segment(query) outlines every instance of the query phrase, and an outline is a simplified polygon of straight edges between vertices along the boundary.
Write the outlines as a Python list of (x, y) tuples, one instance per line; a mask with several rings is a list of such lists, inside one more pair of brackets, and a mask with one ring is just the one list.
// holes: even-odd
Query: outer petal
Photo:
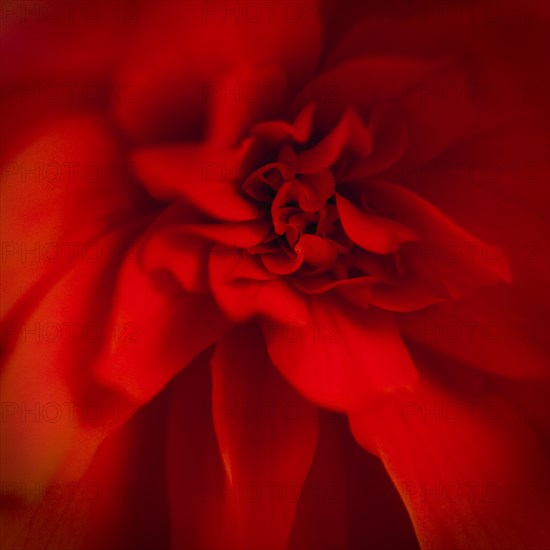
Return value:
[(299, 396), (278, 374), (267, 355), (262, 334), (258, 327), (249, 327), (231, 333), (218, 344), (212, 362), (213, 387), (212, 391), (214, 423), (226, 473), (227, 491), (249, 491), (237, 499), (228, 498), (225, 511), (226, 548), (285, 550), (297, 503), (315, 452), (318, 429), (315, 409)]
[[(135, 4), (130, 0), (123, 0), (116, 4), (106, 4), (100, 1), (92, 1), (87, 6), (79, 3), (69, 7), (61, 0), (53, 0), (47, 5), (4, 5), (3, 16), (2, 48), (6, 55), (3, 65), (3, 76), (4, 80), (19, 81), (35, 77), (68, 83), (65, 79), (103, 75), (112, 66), (113, 56), (122, 47), (121, 35), (135, 20)], [(94, 48), (89, 47), (90, 41), (94, 41), (100, 31), (104, 41), (97, 41)], [(40, 61), (35, 54), (37, 50), (41, 52)], [(67, 41), (71, 41), (72, 49), (67, 48)], [(79, 64), (74, 63), (78, 58)]]
[(418, 544), (408, 513), (398, 493), (377, 457), (365, 452), (354, 440), (345, 417), (322, 410), (319, 416), (320, 424), (320, 433), (317, 451), (299, 503), (288, 550), (300, 550), (313, 548), (326, 550), (339, 549), (374, 548), (381, 550), (399, 549), (406, 550), (418, 550)]
[(506, 402), (492, 397), (486, 392), (474, 402), (448, 393), (438, 386), (424, 382), (412, 392), (405, 392), (388, 399), (385, 403), (364, 413), (351, 416), (352, 429), (358, 441), (381, 458), (408, 508), (422, 548), (435, 550), (476, 548), (483, 549), (521, 548), (533, 550), (547, 547), (549, 543), (547, 521), (549, 510), (547, 461), (531, 430)]
[(97, 248), (95, 241), (110, 230), (144, 214), (150, 206), (143, 191), (130, 178), (120, 150), (103, 119), (92, 116), (80, 116), (56, 121), (55, 125), (48, 126), (2, 167), (2, 190), (1, 213), (3, 286), (2, 309), (3, 316), (22, 299), (33, 291), (35, 301), (78, 259), (94, 263), (106, 252)]
[(372, 400), (376, 399), (379, 394), (410, 386), (416, 379), (416, 373), (410, 357), (391, 318), (382, 312), (359, 310), (346, 303), (336, 303), (332, 299), (317, 296), (309, 301), (311, 324), (283, 324), (266, 322), (262, 324), (270, 355), (274, 363), (288, 380), (307, 397), (317, 403), (339, 410), (349, 410), (366, 406)]
[[(550, 199), (548, 181), (550, 170), (547, 160), (547, 152), (550, 142), (547, 130), (548, 118), (537, 119), (527, 118), (454, 147), (429, 167), (407, 175), (405, 184), (450, 215), (457, 223), (482, 239), (481, 252), (495, 263), (505, 256), (510, 263), (515, 291), (519, 289), (532, 305), (549, 304), (550, 267), (547, 261), (549, 253), (549, 214), (546, 206)], [(449, 264), (456, 258), (469, 256), (464, 246), (454, 250), (438, 249), (436, 260)]]
[(316, 103), (316, 122), (325, 132), (331, 128), (335, 127), (343, 113), (350, 108), (354, 109), (363, 120), (369, 120), (371, 111), (378, 101), (396, 99), (402, 95), (408, 84), (415, 82), (441, 67), (442, 62), (431, 59), (413, 58), (403, 55), (391, 57), (385, 56), (367, 57), (349, 60), (333, 68), (322, 73), (302, 90), (293, 104), (293, 112), (297, 113), (310, 103)]
[(201, 354), (184, 372), (177, 376), (171, 388), (171, 401), (167, 423), (167, 436), (165, 450), (165, 475), (170, 508), (169, 512), (170, 524), (170, 549), (177, 550), (184, 548), (191, 548), (199, 550), (207, 550), (220, 547), (222, 540), (220, 536), (223, 498), (226, 494), (223, 465), (213, 425), (212, 408), (212, 388), (209, 364), (212, 353)]
[(1, 532), (3, 548), (23, 550), (96, 550), (100, 548), (154, 548), (164, 550), (168, 548), (168, 514), (163, 464), (164, 460), (163, 446), (166, 436), (167, 404), (172, 396), (172, 392), (164, 392), (162, 396), (137, 413), (123, 426), (112, 434), (100, 445), (86, 473), (64, 481), (41, 484), (35, 481), (14, 486), (13, 498), (30, 491), (41, 492), (43, 499), (38, 505), (22, 507), (5, 495), (10, 489), (10, 484), (3, 485), (2, 497)]
[[(116, 101), (114, 107), (117, 118), (132, 137), (141, 141), (178, 137), (186, 139), (201, 137), (208, 122), (208, 105), (212, 90), (221, 90), (220, 96), (231, 113), (239, 112), (247, 116), (262, 103), (269, 105), (279, 101), (287, 89), (281, 89), (278, 78), (275, 87), (273, 79), (260, 83), (233, 72), (243, 67), (258, 68), (260, 73), (263, 69), (275, 66), (281, 69), (293, 87), (307, 79), (316, 65), (320, 51), (320, 31), (316, 2), (307, 0), (294, 3), (291, 7), (262, 0), (252, 6), (246, 2), (236, 1), (231, 4), (193, 0), (182, 2), (162, 0), (144, 8), (139, 14), (144, 22), (129, 45), (128, 54), (119, 73), (120, 82), (131, 82), (136, 84), (136, 94), (131, 101)], [(227, 75), (234, 73), (237, 77), (227, 80)]]
[(534, 315), (521, 298), (513, 295), (507, 288), (501, 286), (482, 290), (463, 300), (441, 306), (435, 306), (402, 319), (401, 326), (406, 339), (483, 370), (516, 379), (548, 379), (550, 375), (548, 363), (548, 314)]
[[(447, 5), (422, 15), (423, 3), (419, 9), (421, 16), (414, 16), (416, 5), (409, 12), (401, 6), (389, 6), (390, 17), (366, 17), (333, 51), (326, 70), (304, 90), (297, 108), (318, 98), (326, 123), (351, 106), (355, 106), (365, 116), (378, 98), (396, 98), (406, 112), (410, 138), (404, 160), (414, 165), (425, 163), (433, 159), (450, 145), (472, 137), (489, 128), (497, 128), (504, 122), (547, 108), (548, 80), (541, 81), (539, 74), (548, 72), (548, 50), (545, 46), (548, 29), (548, 7), (539, 2), (532, 2), (525, 10), (517, 2), (507, 2), (501, 6), (477, 4), (471, 6)], [(347, 14), (349, 20), (350, 9), (342, 8), (337, 15)], [(410, 71), (413, 59), (418, 71)], [(331, 81), (340, 83), (335, 91)]]
[(125, 0), (114, 3), (107, 3), (100, 0), (67, 3), (63, 0), (53, 0), (49, 2), (30, 2), (2, 3), (2, 30), (0, 34), (0, 48), (3, 52), (2, 67), (2, 100), (0, 104), (0, 116), (4, 138), (0, 155), (3, 161), (10, 160), (10, 156), (45, 122), (57, 124), (61, 118), (83, 110), (90, 111), (102, 110), (113, 92), (124, 101), (132, 101), (133, 83), (127, 81), (112, 89), (112, 74), (128, 33), (135, 24), (137, 1)]
[[(104, 339), (128, 338), (127, 327), (122, 327), (122, 332), (108, 332), (106, 319), (112, 293), (111, 280), (118, 267), (120, 252), (135, 235), (136, 227), (130, 226), (109, 234), (99, 243), (104, 254), (100, 261), (92, 263), (80, 259), (33, 307), (32, 313), (5, 327), (11, 345), (5, 347), (5, 364), (2, 370), (1, 396), (6, 415), (2, 426), (1, 466), (3, 481), (22, 484), (73, 481), (81, 475), (91, 459), (99, 442), (133, 412), (134, 406), (126, 396), (114, 393), (94, 377), (93, 364)], [(39, 494), (30, 492), (24, 496), (40, 498)]]

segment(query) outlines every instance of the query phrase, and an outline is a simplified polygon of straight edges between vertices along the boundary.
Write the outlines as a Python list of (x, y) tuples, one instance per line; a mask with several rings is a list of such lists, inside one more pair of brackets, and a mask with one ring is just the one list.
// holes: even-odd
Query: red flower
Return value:
[(222, 548), (241, 549), (404, 547), (433, 549), (548, 548), (548, 310), (548, 5), (544, 2), (398, 2), (176, 1), (107, 3), (23, 2), (3, 5), (5, 63), (2, 106), (6, 144), (2, 153), (3, 267), (2, 476), (7, 522), (4, 541), (13, 548)]

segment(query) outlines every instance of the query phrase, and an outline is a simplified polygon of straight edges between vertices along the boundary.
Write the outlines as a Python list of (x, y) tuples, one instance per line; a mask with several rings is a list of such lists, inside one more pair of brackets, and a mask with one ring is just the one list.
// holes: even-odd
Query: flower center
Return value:
[(253, 199), (266, 205), (270, 212), (272, 224), (272, 229), (262, 243), (249, 252), (261, 254), (263, 260), (270, 264), (277, 263), (276, 271), (286, 273), (294, 271), (302, 267), (311, 267), (329, 269), (337, 260), (339, 255), (348, 252), (352, 245), (342, 229), (335, 202), (335, 179), (331, 170), (326, 168), (316, 173), (308, 174), (296, 173), (291, 166), (283, 162), (275, 162), (265, 165), (250, 176), (243, 184), (243, 191)]

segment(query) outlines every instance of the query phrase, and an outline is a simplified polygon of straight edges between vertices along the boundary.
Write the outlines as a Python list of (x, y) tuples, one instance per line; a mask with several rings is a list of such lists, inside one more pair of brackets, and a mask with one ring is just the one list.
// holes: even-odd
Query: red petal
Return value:
[(304, 261), (304, 257), (302, 254), (298, 253), (290, 255), (286, 253), (287, 252), (280, 249), (278, 251), (265, 253), (261, 255), (261, 260), (266, 269), (271, 273), (278, 275), (283, 275), (292, 273), (298, 270)]
[(315, 105), (312, 104), (305, 107), (296, 118), (293, 124), (283, 121), (276, 120), (257, 123), (251, 130), (251, 134), (259, 137), (271, 147), (275, 147), (284, 143), (290, 138), (296, 143), (303, 144), (310, 138), (313, 116)]
[(57, 120), (54, 126), (49, 126), (12, 159), (2, 166), (1, 230), (3, 245), (2, 278), (3, 287), (1, 308), (3, 315), (21, 299), (39, 285), (44, 293), (76, 261), (84, 258), (93, 264), (103, 252), (95, 242), (110, 230), (144, 214), (148, 205), (143, 191), (130, 181), (122, 154), (103, 120), (93, 116), (83, 116), (69, 119)]
[(372, 58), (361, 58), (347, 61), (335, 68), (321, 74), (304, 88), (295, 102), (294, 111), (299, 112), (305, 105), (316, 103), (316, 121), (324, 132), (334, 128), (346, 110), (353, 108), (363, 120), (369, 120), (370, 111), (376, 102), (381, 99), (387, 100), (400, 97), (411, 82), (417, 82), (441, 64), (431, 60), (412, 58), (404, 55), (400, 57), (379, 56)]
[(235, 182), (243, 167), (242, 163), (248, 146), (245, 142), (239, 149), (223, 150), (202, 146), (182, 145), (138, 151), (134, 156), (135, 169), (141, 180), (154, 197), (164, 200), (184, 198), (200, 210), (218, 219), (233, 221), (255, 220), (261, 216), (262, 211), (242, 196)]
[(367, 412), (350, 416), (352, 429), (358, 441), (381, 458), (408, 508), (421, 546), (426, 549), (499, 548), (522, 548), (534, 550), (547, 547), (550, 542), (546, 525), (549, 512), (548, 499), (548, 462), (531, 430), (509, 404), (485, 394), (473, 402), (449, 393), (434, 385), (423, 382), (416, 390), (399, 394)]
[(188, 224), (176, 223), (156, 231), (151, 231), (152, 235), (147, 241), (144, 256), (144, 264), (148, 271), (161, 270), (167, 270), (171, 272), (185, 289), (191, 291), (206, 292), (208, 288), (208, 258), (214, 241), (224, 245), (228, 251), (234, 247), (242, 249), (255, 245), (266, 235), (270, 228), (268, 222), (256, 221), (251, 222), (206, 224)]
[(295, 246), (295, 251), (304, 256), (304, 261), (314, 266), (322, 265), (335, 260), (338, 258), (338, 253), (335, 247), (333, 246), (325, 239), (316, 235), (303, 234), (299, 239), (297, 244)]
[(113, 327), (130, 328), (132, 338), (121, 338), (109, 341), (103, 350), (97, 373), (104, 382), (128, 394), (132, 399), (142, 403), (152, 398), (176, 374), (185, 367), (199, 353), (211, 345), (228, 328), (228, 323), (209, 296), (195, 294), (184, 291), (169, 274), (149, 274), (130, 256), (126, 261), (119, 276), (110, 322)]
[(177, 226), (156, 232), (147, 240), (143, 256), (143, 266), (149, 272), (165, 270), (170, 272), (184, 289), (191, 292), (205, 292), (209, 291), (207, 266), (212, 243), (183, 231)]
[[(501, 126), (502, 122), (525, 117), (526, 113), (547, 110), (548, 81), (536, 87), (536, 93), (524, 83), (536, 81), (539, 74), (548, 72), (548, 49), (544, 46), (547, 27), (538, 13), (523, 12), (519, 19), (516, 3), (507, 3), (499, 13), (490, 8), (480, 13), (476, 25), (480, 32), (472, 32), (471, 14), (457, 7), (448, 6), (435, 16), (432, 10), (415, 17), (403, 12), (388, 17), (372, 16), (362, 20), (333, 53), (330, 68), (303, 92), (303, 103), (310, 102), (318, 95), (321, 102), (319, 111), (332, 120), (352, 104), (364, 116), (377, 98), (396, 98), (406, 111), (410, 134), (406, 160), (417, 165), (434, 159), (449, 146), (472, 137), (485, 129)], [(407, 68), (408, 59), (426, 67), (415, 74)], [(521, 51), (511, 45), (523, 44)], [(340, 86), (330, 88), (331, 82), (337, 82)], [(319, 92), (328, 91), (326, 98)], [(527, 22), (538, 21), (535, 26)]]
[(343, 114), (335, 128), (329, 132), (327, 136), (311, 148), (296, 154), (296, 170), (302, 174), (314, 174), (328, 169), (340, 156), (346, 147), (359, 158), (368, 157), (372, 151), (372, 134), (370, 128), (366, 127), (361, 119), (353, 111), (349, 110)]
[[(26, 484), (14, 485), (4, 484), (2, 493), (3, 507), (1, 542), (3, 548), (26, 550), (44, 549), (53, 550), (95, 550), (102, 548), (141, 548), (168, 548), (168, 537), (165, 469), (163, 467), (167, 403), (172, 396), (172, 392), (165, 392), (160, 399), (135, 414), (130, 421), (110, 435), (99, 447), (90, 466), (83, 476), (77, 475), (62, 482), (42, 484), (30, 479)], [(34, 507), (17, 505), (17, 498), (31, 491), (42, 493), (42, 501)]]
[(264, 345), (262, 333), (256, 326), (234, 331), (218, 344), (212, 362), (212, 394), (214, 423), (226, 474), (227, 493), (245, 491), (250, 498), (226, 498), (225, 523), (222, 528), (226, 530), (225, 543), (228, 547), (254, 550), (261, 548), (285, 550), (299, 496), (310, 467), (316, 447), (318, 428), (315, 408), (302, 399), (280, 376), (272, 365)]
[(209, 550), (213, 548), (222, 548), (221, 527), (223, 497), (233, 493), (226, 493), (223, 465), (213, 424), (212, 411), (212, 391), (210, 365), (210, 352), (200, 355), (186, 370), (176, 377), (173, 384), (166, 428), (166, 447), (154, 452), (164, 452), (166, 483), (170, 508), (169, 521), (171, 548), (191, 548), (199, 550)]
[(283, 69), (276, 66), (271, 66), (260, 68), (252, 68), (247, 65), (239, 65), (235, 70), (216, 80), (211, 86), (206, 89), (211, 106), (208, 111), (210, 124), (206, 135), (210, 143), (217, 143), (222, 146), (236, 144), (244, 137), (249, 137), (249, 131), (254, 122), (271, 118), (278, 115), (287, 103), (289, 94), (288, 86)]
[[(427, 265), (427, 271), (436, 270), (444, 275), (448, 279), (449, 285), (453, 285), (453, 278), (458, 285), (464, 280), (468, 280), (475, 284), (492, 284), (502, 281), (510, 282), (510, 273), (507, 260), (502, 256), (494, 260), (485, 254), (484, 243), (460, 227), (446, 216), (433, 205), (415, 193), (399, 185), (387, 182), (377, 182), (364, 180), (363, 187), (367, 201), (376, 205), (379, 212), (396, 218), (401, 222), (414, 229), (420, 236), (419, 242), (409, 245), (413, 257)], [(468, 254), (461, 255), (459, 261), (452, 262), (438, 261), (438, 253), (449, 248), (468, 251)]]
[(396, 163), (402, 156), (406, 150), (408, 143), (408, 133), (405, 116), (401, 107), (395, 102), (382, 100), (375, 104), (369, 122), (369, 129), (372, 134), (372, 152), (364, 158), (353, 162), (338, 179), (340, 184), (350, 184), (354, 180), (382, 172)]
[[(93, 263), (84, 258), (77, 261), (22, 317), (4, 327), (11, 339), (10, 346), (4, 346), (6, 364), (2, 368), (1, 399), (7, 408), (2, 428), (1, 467), (4, 482), (42, 485), (52, 480), (61, 483), (78, 479), (88, 465), (97, 446), (107, 433), (118, 427), (136, 408), (125, 394), (114, 393), (93, 375), (93, 366), (103, 341), (131, 335), (132, 327), (120, 326), (118, 332), (109, 332), (106, 319), (112, 296), (111, 280), (119, 266), (121, 252), (135, 236), (136, 228), (129, 226), (110, 233), (97, 243), (103, 255)], [(39, 494), (29, 491), (22, 498), (39, 498)]]
[(256, 245), (261, 242), (271, 229), (271, 223), (261, 220), (254, 220), (249, 222), (226, 223), (206, 224), (186, 224), (174, 230), (192, 235), (196, 235), (215, 242), (238, 248), (247, 248)]
[(209, 266), (210, 281), (212, 292), (220, 306), (229, 317), (237, 321), (243, 321), (256, 315), (260, 315), (283, 322), (304, 322), (308, 317), (306, 305), (302, 298), (289, 284), (269, 273), (257, 259), (250, 257), (242, 250), (227, 248), (216, 245), (211, 251)]
[(432, 290), (420, 281), (417, 280), (398, 283), (394, 285), (383, 283), (374, 287), (370, 299), (370, 303), (375, 306), (389, 311), (400, 312), (408, 312), (420, 310), (437, 303), (445, 301), (443, 297), (439, 296)]
[[(493, 261), (506, 256), (510, 263), (513, 283), (525, 293), (525, 297), (535, 304), (549, 304), (550, 265), (547, 260), (549, 253), (548, 209), (550, 168), (547, 161), (547, 151), (550, 145), (545, 123), (539, 120), (525, 119), (520, 122), (480, 136), (449, 151), (431, 166), (407, 176), (407, 186), (450, 215), (456, 222), (483, 240), (478, 246), (481, 253)], [(456, 249), (439, 249), (439, 261), (449, 263), (455, 257), (468, 257), (468, 249)]]
[(341, 221), (345, 231), (351, 240), (366, 250), (380, 254), (388, 254), (397, 251), (402, 243), (418, 240), (418, 235), (412, 230), (398, 222), (360, 210), (352, 202), (337, 193), (336, 199)]
[(422, 312), (415, 313), (403, 319), (402, 328), (404, 335), (411, 340), (489, 372), (518, 379), (547, 378), (550, 374), (547, 357), (548, 349), (547, 312), (536, 318), (520, 297), (511, 295), (506, 287), (494, 287), (481, 290), (467, 299), (452, 303), (445, 307), (434, 307)]
[[(226, 7), (224, 3), (206, 3), (195, 0), (181, 2), (163, 2), (147, 5), (140, 13), (137, 31), (128, 44), (126, 57), (119, 72), (117, 85), (130, 82), (134, 85), (132, 98), (115, 98), (115, 112), (122, 126), (137, 140), (150, 142), (165, 138), (196, 139), (206, 127), (208, 90), (220, 84), (220, 79), (242, 66), (258, 68), (281, 67), (292, 86), (298, 86), (309, 78), (316, 65), (320, 51), (320, 26), (317, 15), (316, 2), (307, 0), (299, 2), (287, 14), (285, 6), (259, 1), (251, 11), (246, 4), (239, 3)], [(253, 111), (258, 102), (248, 99), (249, 88), (242, 90), (243, 83), (237, 80), (235, 93), (244, 93), (243, 101), (229, 88), (225, 96), (229, 112), (243, 109)], [(266, 99), (281, 96), (281, 89), (268, 87), (257, 92)]]
[(360, 310), (343, 302), (337, 303), (329, 298), (317, 296), (309, 301), (312, 324), (285, 324), (264, 322), (262, 326), (265, 334), (269, 353), (274, 363), (288, 380), (309, 399), (328, 407), (341, 410), (347, 410), (364, 406), (382, 393), (395, 391), (413, 384), (416, 378), (416, 373), (410, 357), (391, 318), (381, 312)]
[[(69, 9), (62, 0), (52, 0), (48, 6), (40, 5), (5, 5), (5, 20), (1, 43), (5, 56), (2, 75), (4, 82), (36, 82), (41, 80), (51, 87), (74, 87), (71, 92), (49, 95), (46, 101), (39, 101), (42, 108), (62, 101), (64, 97), (68, 106), (74, 106), (74, 100), (80, 95), (88, 95), (81, 86), (91, 85), (92, 95), (103, 88), (108, 89), (109, 85), (105, 79), (112, 68), (113, 60), (119, 57), (128, 32), (133, 26), (133, 18), (137, 10), (132, 0), (122, 0), (116, 4), (97, 2), (92, 2), (89, 7), (77, 4)], [(41, 54), (39, 60), (35, 54), (38, 50)], [(95, 48), (89, 48), (92, 42)], [(66, 47), (69, 42), (72, 48)]]
[(304, 277), (303, 279), (297, 278), (292, 281), (292, 284), (298, 288), (301, 292), (308, 294), (321, 294), (329, 291), (333, 289), (352, 304), (367, 308), (371, 303), (373, 288), (380, 282), (380, 278), (375, 276), (367, 276), (348, 279), (335, 279), (329, 276), (321, 275), (317, 277)]

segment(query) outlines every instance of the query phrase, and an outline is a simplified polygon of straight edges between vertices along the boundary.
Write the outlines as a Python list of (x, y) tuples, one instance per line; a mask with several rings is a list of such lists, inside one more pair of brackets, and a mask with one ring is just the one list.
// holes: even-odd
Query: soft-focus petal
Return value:
[(208, 124), (209, 99), (212, 93), (226, 105), (226, 112), (253, 111), (261, 103), (279, 102), (285, 90), (271, 78), (263, 84), (238, 77), (226, 79), (227, 75), (244, 66), (259, 68), (281, 67), (292, 88), (307, 79), (317, 64), (320, 48), (320, 30), (316, 1), (302, 0), (290, 6), (262, 0), (252, 6), (246, 2), (237, 1), (228, 6), (225, 2), (206, 2), (195, 0), (176, 2), (162, 0), (144, 7), (139, 14), (141, 24), (131, 41), (118, 76), (119, 82), (134, 82), (136, 92), (131, 101), (114, 101), (114, 109), (118, 120), (134, 139), (149, 142), (160, 139), (195, 139), (201, 136)]
[[(214, 430), (212, 410), (212, 388), (209, 362), (211, 357), (211, 352), (206, 352), (195, 359), (191, 365), (176, 377), (171, 388), (172, 393), (166, 426), (167, 436), (164, 447), (165, 457), (165, 477), (169, 502), (170, 542), (170, 549), (192, 548), (199, 550), (209, 550), (213, 548), (219, 548), (223, 541), (221, 537), (221, 523), (224, 498), (226, 494), (223, 464)], [(239, 498), (238, 494), (230, 493), (228, 497)]]
[(37, 300), (78, 258), (94, 262), (102, 253), (93, 242), (108, 231), (129, 221), (143, 216), (148, 210), (148, 202), (143, 191), (131, 179), (120, 148), (109, 131), (106, 121), (101, 117), (81, 116), (61, 120), (42, 129), (38, 135), (2, 167), (1, 227), (3, 246), (2, 270), (3, 278), (2, 315), (6, 314), (14, 305), (28, 293), (34, 292)]
[[(135, 408), (127, 396), (115, 393), (94, 376), (93, 365), (103, 341), (131, 337), (133, 327), (121, 326), (114, 332), (108, 331), (107, 318), (113, 288), (109, 283), (120, 264), (119, 254), (135, 236), (136, 227), (131, 225), (108, 234), (98, 244), (103, 256), (94, 263), (82, 258), (39, 299), (25, 317), (13, 319), (13, 324), (4, 326), (9, 345), (4, 346), (1, 392), (6, 414), (2, 427), (2, 477), (5, 482), (22, 484), (72, 481), (83, 473), (101, 440), (127, 418)], [(38, 493), (30, 491), (24, 497), (41, 498)]]
[(470, 401), (430, 383), (423, 382), (417, 389), (395, 395), (379, 406), (350, 417), (352, 428), (358, 442), (381, 458), (408, 508), (422, 548), (429, 550), (479, 548), (489, 549), (522, 548), (533, 550), (547, 547), (549, 543), (547, 525), (549, 509), (548, 494), (548, 471), (544, 452), (531, 429), (507, 402), (486, 394)]
[(453, 358), (461, 360), (482, 370), (517, 379), (547, 379), (550, 375), (548, 363), (549, 342), (548, 335), (548, 316), (544, 314), (534, 316), (527, 304), (504, 287), (495, 287), (479, 291), (466, 299), (430, 308), (402, 319), (401, 325), (404, 336), (409, 340), (415, 342)]
[(246, 143), (238, 148), (222, 150), (208, 146), (182, 145), (141, 150), (134, 154), (133, 160), (138, 177), (153, 196), (162, 200), (169, 200), (184, 198), (200, 210), (217, 219), (233, 221), (241, 221), (259, 218), (263, 211), (246, 199), (239, 191), (236, 180), (243, 167), (242, 163), (248, 147)]
[(212, 360), (212, 392), (214, 423), (226, 474), (227, 492), (238, 491), (253, 486), (256, 498), (228, 499), (225, 504), (224, 547), (246, 549), (285, 549), (298, 500), (315, 452), (318, 428), (315, 408), (307, 403), (278, 373), (271, 362), (258, 327), (248, 326), (234, 331), (219, 342)]
[(549, 304), (550, 267), (547, 261), (550, 244), (549, 216), (547, 205), (550, 199), (548, 181), (550, 169), (547, 160), (547, 151), (550, 146), (547, 129), (548, 118), (536, 119), (525, 119), (452, 148), (429, 167), (407, 175), (405, 185), (445, 212), (463, 227), (481, 239), (481, 243), (468, 243), (461, 247), (458, 242), (436, 247), (430, 252), (436, 262), (449, 265), (470, 255), (467, 245), (474, 247), (491, 262), (496, 263), (506, 258), (509, 263), (514, 287), (522, 292), (524, 297), (534, 304)]

